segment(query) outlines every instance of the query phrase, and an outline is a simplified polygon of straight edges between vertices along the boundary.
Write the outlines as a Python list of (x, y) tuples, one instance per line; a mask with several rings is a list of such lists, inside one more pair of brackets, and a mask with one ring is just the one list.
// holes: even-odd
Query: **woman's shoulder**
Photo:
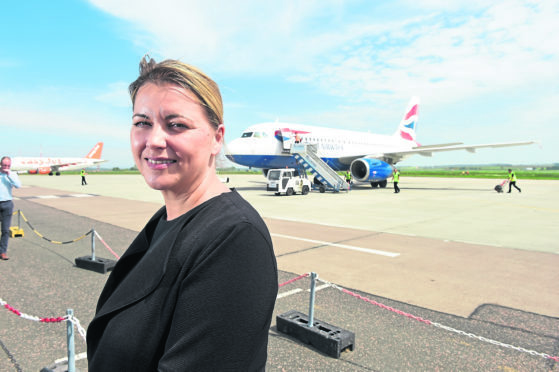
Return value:
[(215, 219), (220, 221), (225, 224), (235, 224), (241, 222), (246, 222), (256, 224), (264, 223), (262, 219), (258, 213), (251, 204), (246, 201), (236, 190), (232, 189), (230, 192), (224, 193), (212, 199), (205, 212), (214, 216)]

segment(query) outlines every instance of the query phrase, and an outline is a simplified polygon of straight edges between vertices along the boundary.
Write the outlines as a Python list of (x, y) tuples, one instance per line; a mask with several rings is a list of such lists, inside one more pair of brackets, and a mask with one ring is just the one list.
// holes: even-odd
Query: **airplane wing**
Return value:
[(494, 143), (490, 144), (464, 145), (461, 143), (454, 143), (438, 145), (432, 145), (420, 146), (405, 150), (364, 155), (362, 156), (353, 156), (345, 157), (340, 159), (341, 163), (349, 164), (354, 160), (363, 157), (368, 157), (382, 160), (390, 164), (395, 164), (400, 161), (409, 156), (416, 154), (424, 156), (431, 157), (433, 153), (438, 152), (452, 151), (465, 150), (469, 152), (474, 153), (476, 149), (483, 148), (496, 148), (528, 145), (536, 143), (536, 141), (525, 141), (521, 142)]

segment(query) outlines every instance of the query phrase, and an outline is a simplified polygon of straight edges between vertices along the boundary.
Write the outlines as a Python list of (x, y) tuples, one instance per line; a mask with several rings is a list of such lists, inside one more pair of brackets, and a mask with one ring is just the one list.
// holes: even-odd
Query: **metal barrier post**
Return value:
[[(67, 322), (67, 334), (68, 356), (68, 372), (75, 372), (75, 359), (74, 336), (74, 325), (69, 319)], [(74, 314), (73, 309), (67, 309), (66, 313), (71, 320)]]
[(92, 252), (91, 257), (91, 261), (95, 261), (96, 257), (95, 256), (95, 232), (94, 228), (92, 228), (91, 233), (91, 248)]
[(18, 209), (18, 229), (21, 228), (20, 222), (21, 210)]
[(314, 323), (314, 312), (315, 292), (316, 280), (318, 276), (315, 272), (311, 272), (311, 280), (310, 297), (309, 312), (308, 327), (313, 327)]

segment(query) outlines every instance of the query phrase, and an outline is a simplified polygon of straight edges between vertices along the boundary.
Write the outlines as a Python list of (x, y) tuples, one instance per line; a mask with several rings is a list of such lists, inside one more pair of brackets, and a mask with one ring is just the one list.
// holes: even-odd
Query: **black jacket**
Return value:
[(267, 338), (278, 288), (276, 263), (269, 232), (257, 212), (234, 191), (213, 198), (183, 215), (176, 230), (150, 245), (157, 222), (165, 212), (165, 207), (155, 214), (118, 262), (108, 279), (99, 299), (96, 314), (89, 326), (87, 336), (89, 371), (190, 371), (229, 370), (241, 371), (264, 370), (267, 356)]

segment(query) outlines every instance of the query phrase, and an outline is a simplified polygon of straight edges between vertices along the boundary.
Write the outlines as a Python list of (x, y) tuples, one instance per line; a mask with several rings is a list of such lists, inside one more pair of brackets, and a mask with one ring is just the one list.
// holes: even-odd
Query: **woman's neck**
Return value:
[(162, 191), (163, 196), (165, 203), (167, 215), (167, 220), (172, 220), (184, 214), (197, 206), (214, 197), (231, 190), (218, 179), (217, 175), (212, 175), (193, 188), (190, 192), (180, 193), (176, 193), (168, 190)]

